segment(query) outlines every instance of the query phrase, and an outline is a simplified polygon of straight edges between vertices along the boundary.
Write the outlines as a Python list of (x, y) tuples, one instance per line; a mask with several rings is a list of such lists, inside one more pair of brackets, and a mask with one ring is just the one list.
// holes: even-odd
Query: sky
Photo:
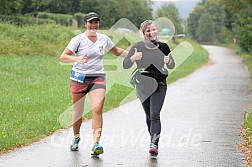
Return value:
[(174, 3), (179, 10), (180, 16), (184, 19), (188, 19), (186, 18), (190, 15), (189, 14), (194, 8), (198, 2), (203, 1), (201, 0), (152, 0), (153, 2), (153, 14), (155, 17), (155, 13), (157, 9), (158, 8), (165, 4), (165, 3), (172, 2)]

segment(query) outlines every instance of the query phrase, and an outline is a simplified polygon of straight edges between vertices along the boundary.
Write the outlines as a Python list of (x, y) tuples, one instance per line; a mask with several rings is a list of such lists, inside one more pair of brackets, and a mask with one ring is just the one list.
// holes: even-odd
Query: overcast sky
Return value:
[(155, 13), (157, 9), (157, 8), (161, 7), (163, 5), (168, 2), (173, 2), (175, 4), (179, 11), (180, 16), (184, 19), (186, 19), (191, 11), (192, 11), (198, 2), (203, 1), (201, 0), (152, 0), (153, 4), (153, 14), (155, 17)]

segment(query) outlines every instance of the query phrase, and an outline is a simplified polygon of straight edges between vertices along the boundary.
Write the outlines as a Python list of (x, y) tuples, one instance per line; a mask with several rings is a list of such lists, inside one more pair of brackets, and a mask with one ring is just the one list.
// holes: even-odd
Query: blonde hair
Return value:
[(145, 21), (141, 23), (140, 27), (140, 31), (144, 34), (145, 31), (149, 25), (154, 24), (155, 24), (153, 20), (145, 20)]

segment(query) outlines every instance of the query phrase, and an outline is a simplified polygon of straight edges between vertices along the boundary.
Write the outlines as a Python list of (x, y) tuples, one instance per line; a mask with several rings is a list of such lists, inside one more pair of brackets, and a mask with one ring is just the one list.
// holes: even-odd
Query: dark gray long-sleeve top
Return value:
[[(150, 74), (149, 76), (154, 78), (158, 81), (163, 79), (168, 76), (168, 71), (166, 70), (164, 70), (164, 56), (166, 56), (170, 53), (170, 49), (168, 45), (165, 43), (159, 42), (159, 47), (155, 49), (151, 49), (147, 48), (146, 47), (143, 41), (141, 41), (132, 46), (126, 58), (124, 59), (123, 64), (124, 69), (128, 69), (128, 68), (132, 67), (133, 63), (131, 62), (130, 57), (135, 53), (135, 49), (136, 47), (138, 52), (142, 52), (142, 59), (140, 60), (136, 60), (137, 68), (140, 69), (144, 68), (145, 70), (150, 72)], [(172, 69), (175, 67), (175, 63), (173, 58), (171, 55), (171, 60), (173, 61), (169, 64), (166, 64), (166, 65), (168, 69)]]

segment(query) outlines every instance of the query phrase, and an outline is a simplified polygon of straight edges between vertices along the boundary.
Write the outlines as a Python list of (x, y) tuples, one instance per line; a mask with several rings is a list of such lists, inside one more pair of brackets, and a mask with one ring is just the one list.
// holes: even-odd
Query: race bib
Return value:
[(71, 74), (70, 75), (70, 79), (77, 82), (84, 83), (85, 78), (85, 74), (80, 73), (72, 70)]

